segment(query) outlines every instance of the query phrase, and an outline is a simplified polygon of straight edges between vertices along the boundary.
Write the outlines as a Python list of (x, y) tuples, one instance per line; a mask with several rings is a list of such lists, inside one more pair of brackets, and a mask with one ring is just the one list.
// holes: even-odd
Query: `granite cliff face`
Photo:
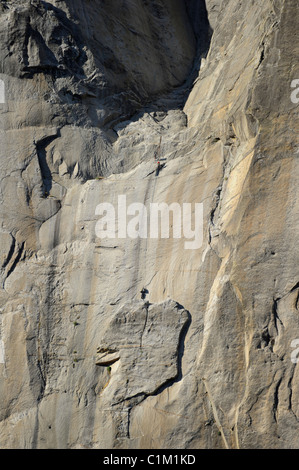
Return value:
[[(299, 448), (299, 384), (296, 349), (299, 345), (299, 267), (297, 235), (299, 223), (298, 169), (298, 100), (291, 99), (293, 81), (299, 79), (298, 44), (299, 12), (295, 0), (265, 0), (261, 2), (230, 0), (98, 0), (0, 1), (0, 78), (6, 94), (0, 105), (0, 220), (0, 448)], [(97, 205), (108, 202), (117, 208), (119, 196), (126, 196), (126, 204), (140, 203), (147, 207), (154, 203), (203, 203), (203, 240), (201, 248), (186, 249), (184, 238), (97, 237)], [(157, 157), (165, 165), (156, 177)]]

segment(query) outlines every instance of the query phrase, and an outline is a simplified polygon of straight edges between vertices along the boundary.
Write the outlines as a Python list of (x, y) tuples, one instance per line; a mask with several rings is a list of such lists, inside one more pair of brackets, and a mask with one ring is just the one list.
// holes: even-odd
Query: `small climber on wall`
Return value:
[(141, 292), (140, 290), (141, 296), (142, 301), (144, 298), (145, 300), (146, 294), (148, 294), (148, 290), (144, 288), (142, 288)]

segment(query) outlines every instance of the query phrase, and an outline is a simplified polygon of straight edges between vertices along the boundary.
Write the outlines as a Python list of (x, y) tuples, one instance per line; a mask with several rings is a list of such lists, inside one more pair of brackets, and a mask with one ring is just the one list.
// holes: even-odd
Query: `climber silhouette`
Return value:
[(147, 289), (143, 288), (142, 289), (140, 292), (141, 294), (141, 299), (144, 300), (146, 296), (147, 293), (148, 295), (149, 291)]

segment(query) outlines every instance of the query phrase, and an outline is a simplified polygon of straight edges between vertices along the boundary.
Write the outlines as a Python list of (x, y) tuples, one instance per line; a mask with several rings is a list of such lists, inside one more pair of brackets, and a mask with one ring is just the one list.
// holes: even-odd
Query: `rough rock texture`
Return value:
[[(292, 342), (299, 337), (299, 267), (297, 235), (299, 223), (298, 177), (298, 106), (291, 99), (291, 81), (299, 78), (298, 6), (294, 0), (241, 1), (237, 0), (102, 0), (0, 1), (0, 78), (5, 84), (5, 103), (1, 103), (0, 192), (0, 448), (299, 448), (299, 380)], [(184, 239), (123, 238), (99, 239), (96, 235), (96, 205), (107, 201), (117, 207), (118, 195), (126, 195), (127, 203), (204, 203), (203, 247), (187, 251)], [(166, 158), (163, 170), (155, 177), (155, 157)], [(139, 291), (146, 290), (143, 300)]]

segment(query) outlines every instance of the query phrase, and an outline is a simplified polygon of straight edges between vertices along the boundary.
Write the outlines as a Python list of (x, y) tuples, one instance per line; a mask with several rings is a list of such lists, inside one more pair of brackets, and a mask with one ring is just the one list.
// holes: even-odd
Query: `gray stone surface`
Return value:
[[(294, 339), (299, 339), (298, 304), (298, 105), (291, 101), (291, 81), (298, 78), (298, 7), (293, 0), (242, 2), (235, 0), (166, 0), (113, 2), (107, 1), (0, 1), (0, 79), (5, 83), (5, 103), (0, 103), (0, 448), (298, 448), (299, 393)], [(120, 238), (98, 239), (96, 206), (105, 201), (117, 206), (118, 195), (126, 195), (127, 203), (204, 203), (203, 245), (197, 250), (185, 250), (184, 239)], [(157, 157), (167, 163), (157, 178), (155, 173)], [(139, 293), (145, 287), (145, 299)]]

